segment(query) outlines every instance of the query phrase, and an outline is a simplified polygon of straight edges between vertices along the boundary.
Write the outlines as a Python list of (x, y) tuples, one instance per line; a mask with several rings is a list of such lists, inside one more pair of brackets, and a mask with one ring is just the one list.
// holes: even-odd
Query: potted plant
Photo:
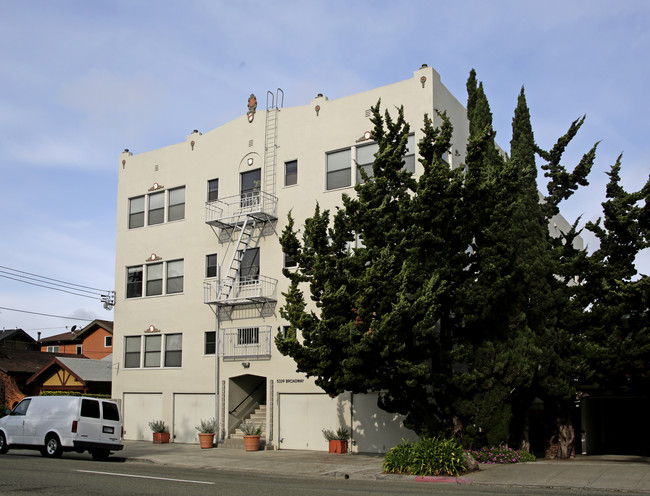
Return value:
[(170, 437), (170, 433), (165, 425), (163, 420), (151, 420), (148, 424), (153, 433), (153, 444), (162, 444), (169, 443)]
[(259, 451), (260, 439), (263, 428), (263, 425), (257, 425), (250, 421), (244, 421), (240, 426), (240, 428), (243, 433), (244, 442), (246, 451)]
[(211, 448), (213, 447), (215, 433), (216, 431), (216, 420), (213, 418), (205, 420), (201, 420), (199, 425), (195, 426), (198, 431), (199, 441), (200, 439), (200, 445), (202, 449)]
[(330, 429), (323, 429), (322, 432), (325, 438), (329, 443), (329, 453), (337, 453), (342, 454), (348, 452), (349, 431), (343, 427), (339, 427), (336, 432)]

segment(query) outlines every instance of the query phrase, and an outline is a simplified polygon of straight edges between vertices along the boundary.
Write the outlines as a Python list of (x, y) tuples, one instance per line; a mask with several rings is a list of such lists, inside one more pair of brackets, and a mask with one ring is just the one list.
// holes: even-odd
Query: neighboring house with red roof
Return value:
[(81, 329), (75, 329), (74, 326), (72, 331), (40, 339), (38, 342), (42, 352), (82, 355), (90, 359), (99, 360), (104, 358), (112, 353), (113, 322), (104, 320), (97, 319)]

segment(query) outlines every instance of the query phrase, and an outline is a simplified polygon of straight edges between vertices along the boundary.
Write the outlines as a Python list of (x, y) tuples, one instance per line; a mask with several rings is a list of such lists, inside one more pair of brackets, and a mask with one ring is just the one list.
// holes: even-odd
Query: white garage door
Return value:
[(290, 449), (328, 451), (328, 444), (322, 434), (322, 429), (326, 428), (336, 430), (340, 425), (344, 425), (343, 421), (339, 421), (339, 413), (340, 399), (332, 398), (325, 394), (291, 394), (285, 393), (279, 395), (279, 429), (280, 449)]
[(198, 443), (197, 431), (194, 427), (199, 424), (202, 419), (215, 418), (215, 398), (214, 394), (174, 394), (174, 442), (179, 443)]
[(148, 425), (148, 421), (162, 419), (162, 394), (156, 393), (124, 393), (123, 411), (124, 425), (124, 439), (129, 440), (152, 440), (152, 432)]
[(353, 399), (353, 438), (356, 443), (358, 452), (377, 453), (385, 453), (404, 440), (417, 441), (418, 437), (414, 432), (404, 427), (402, 416), (385, 412), (377, 407), (377, 394), (354, 394)]

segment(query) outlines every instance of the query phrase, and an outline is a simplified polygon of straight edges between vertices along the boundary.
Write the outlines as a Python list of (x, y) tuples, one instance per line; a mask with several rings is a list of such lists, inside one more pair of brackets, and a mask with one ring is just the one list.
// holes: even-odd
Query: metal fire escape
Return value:
[(204, 300), (206, 304), (214, 304), (218, 307), (229, 307), (248, 304), (259, 304), (263, 305), (276, 301), (276, 292), (277, 280), (260, 274), (252, 274), (241, 276), (242, 261), (247, 250), (263, 230), (265, 224), (277, 219), (277, 200), (275, 196), (276, 176), (278, 115), (279, 111), (278, 98), (281, 98), (280, 108), (285, 94), (278, 88), (276, 95), (267, 91), (267, 103), (265, 129), (263, 178), (261, 190), (220, 199), (206, 204), (206, 223), (226, 232), (230, 245), (227, 252), (231, 253), (228, 264), (224, 265), (223, 278), (219, 269), (216, 279), (209, 279), (204, 282)]

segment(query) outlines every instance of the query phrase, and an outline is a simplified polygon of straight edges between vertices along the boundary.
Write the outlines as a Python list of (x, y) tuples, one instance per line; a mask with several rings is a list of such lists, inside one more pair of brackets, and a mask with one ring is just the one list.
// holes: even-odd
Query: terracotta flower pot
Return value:
[(170, 433), (168, 432), (165, 432), (161, 433), (153, 433), (153, 443), (156, 444), (165, 444), (170, 442)]
[(329, 440), (329, 453), (337, 453), (342, 454), (348, 452), (348, 440)]
[(203, 449), (212, 448), (215, 434), (213, 433), (198, 433), (199, 438), (200, 442), (200, 447)]
[(257, 451), (259, 450), (260, 440), (261, 435), (243, 435), (246, 451)]

